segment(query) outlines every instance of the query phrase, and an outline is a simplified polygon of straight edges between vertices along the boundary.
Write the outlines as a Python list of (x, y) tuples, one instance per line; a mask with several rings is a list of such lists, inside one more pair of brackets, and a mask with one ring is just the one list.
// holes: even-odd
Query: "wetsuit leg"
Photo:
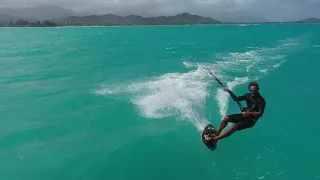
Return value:
[(229, 122), (236, 123), (234, 124), (241, 122), (245, 120), (245, 119), (241, 113), (237, 114), (228, 115), (229, 119), (230, 119)]
[(236, 130), (238, 131), (249, 128), (253, 126), (254, 126), (255, 122), (253, 121), (252, 117), (248, 116), (250, 117), (243, 117), (243, 115), (241, 114), (233, 114), (229, 116), (230, 120), (230, 122), (236, 123), (235, 124)]
[(253, 126), (255, 124), (253, 120), (250, 119), (252, 118), (246, 118), (241, 114), (233, 114), (228, 116), (229, 120), (229, 122), (236, 123), (231, 128), (221, 135), (218, 136), (216, 140), (219, 140), (229, 136), (235, 132), (235, 131), (239, 131)]
[(255, 122), (251, 119), (244, 119), (243, 121), (239, 122), (234, 125), (236, 127), (236, 131), (238, 131), (249, 128), (253, 127), (255, 124)]
[(224, 118), (221, 122), (220, 126), (217, 131), (216, 134), (218, 136), (219, 136), (222, 130), (226, 127), (229, 122), (236, 123), (242, 121), (243, 117), (242, 114), (231, 114), (233, 115), (228, 115), (224, 117)]

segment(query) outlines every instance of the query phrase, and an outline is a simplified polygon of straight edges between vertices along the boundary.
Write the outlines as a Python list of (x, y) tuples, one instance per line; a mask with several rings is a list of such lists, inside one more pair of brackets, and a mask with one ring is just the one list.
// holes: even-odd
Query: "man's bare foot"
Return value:
[(212, 140), (211, 139), (210, 136), (206, 135), (204, 135), (204, 138), (208, 141)]

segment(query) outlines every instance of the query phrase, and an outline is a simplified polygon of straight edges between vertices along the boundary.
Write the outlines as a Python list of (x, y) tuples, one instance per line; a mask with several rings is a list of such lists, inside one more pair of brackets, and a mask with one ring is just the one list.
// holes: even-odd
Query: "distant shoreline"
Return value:
[(41, 21), (33, 20), (28, 20), (24, 18), (24, 20), (8, 20), (5, 22), (0, 22), (0, 27), (126, 27), (139, 26), (137, 27), (146, 26), (201, 26), (228, 25), (238, 25), (269, 24), (301, 24), (320, 23), (320, 19), (314, 18), (310, 18), (298, 21), (276, 22), (259, 21), (253, 22), (225, 22), (216, 20), (210, 17), (203, 17), (198, 15), (194, 15), (187, 13), (182, 13), (172, 16), (143, 17), (138, 15), (120, 16), (112, 14), (99, 15), (83, 16), (70, 16), (62, 18), (57, 19), (53, 19)]
[(80, 26), (75, 25), (67, 26), (62, 25), (52, 26), (0, 26), (0, 28), (79, 28), (98, 27), (149, 27), (168, 26), (210, 26), (229, 25), (245, 26), (258, 25), (265, 25), (267, 24), (272, 25), (276, 25), (295, 24), (320, 24), (320, 23), (314, 22), (316, 23), (303, 23), (293, 22), (279, 23), (276, 22), (272, 23), (228, 23), (210, 24), (189, 24), (191, 25), (185, 24), (180, 24), (174, 25), (170, 24), (166, 25), (98, 25)]

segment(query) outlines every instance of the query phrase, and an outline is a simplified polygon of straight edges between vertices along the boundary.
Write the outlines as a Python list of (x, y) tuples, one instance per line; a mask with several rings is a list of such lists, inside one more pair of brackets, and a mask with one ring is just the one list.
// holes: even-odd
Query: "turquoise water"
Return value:
[[(275, 25), (250, 25), (246, 26), (228, 25), (206, 26), (109, 27), (73, 28), (0, 28), (0, 108), (1, 116), (0, 137), (1, 179), (13, 180), (17, 179), (32, 180), (80, 179), (89, 180), (108, 179), (112, 180), (145, 179), (161, 180), (166, 179), (200, 179), (204, 178), (229, 180), (270, 179), (320, 179), (319, 160), (320, 145), (318, 139), (320, 135), (318, 130), (320, 116), (317, 112), (320, 86), (318, 86), (320, 50), (320, 25), (303, 24), (295, 25)], [(229, 137), (220, 141), (217, 149), (212, 153), (201, 142), (200, 131), (206, 124), (211, 123), (217, 127), (224, 115), (239, 112), (237, 104), (231, 101), (229, 96), (218, 88), (210, 75), (205, 71), (207, 66), (236, 94), (240, 95), (247, 92), (247, 83), (253, 80), (260, 82), (261, 92), (267, 102), (265, 113), (254, 128), (236, 133)]]

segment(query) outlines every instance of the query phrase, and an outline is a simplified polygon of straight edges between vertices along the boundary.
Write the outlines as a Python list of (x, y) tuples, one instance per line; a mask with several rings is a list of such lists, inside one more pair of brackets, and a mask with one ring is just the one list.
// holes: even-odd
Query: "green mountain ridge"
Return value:
[(186, 13), (183, 13), (172, 16), (168, 16), (148, 17), (143, 17), (138, 15), (120, 16), (111, 14), (99, 15), (101, 16), (95, 15), (78, 17), (76, 16), (67, 17), (59, 19), (50, 20), (56, 23), (62, 25), (83, 25), (87, 26), (92, 25), (103, 25), (110, 26), (133, 25), (180, 25), (191, 24), (189, 25), (196, 24), (219, 24), (223, 22), (221, 22), (209, 17), (202, 17), (197, 15), (193, 15)]
[[(145, 17), (143, 17), (138, 15), (120, 16), (112, 14), (99, 15), (83, 16), (74, 16), (50, 20), (60, 25), (79, 26), (93, 26), (91, 25), (100, 26), (120, 26), (127, 25), (125, 26), (138, 25), (186, 25), (207, 24), (253, 24), (260, 23), (264, 24), (277, 23), (319, 23), (320, 19), (314, 18), (309, 18), (304, 20), (283, 22), (262, 21), (240, 22), (224, 22), (214, 19), (210, 17), (204, 17), (197, 15), (192, 15), (185, 12), (172, 16)], [(261, 17), (260, 20), (264, 20)]]
[(302, 20), (297, 21), (285, 22), (261, 22), (257, 21), (247, 22), (225, 22), (219, 21), (209, 17), (204, 17), (197, 15), (193, 15), (184, 12), (173, 16), (144, 17), (137, 15), (120, 16), (112, 14), (99, 15), (81, 16), (71, 16), (60, 18), (41, 21), (34, 19), (17, 17), (8, 15), (0, 15), (0, 26), (11, 26), (18, 27), (20, 26), (25, 27), (50, 26), (132, 26), (139, 25), (137, 26), (146, 25), (186, 25), (209, 24), (267, 24), (292, 23), (302, 23), (300, 24), (309, 23), (320, 23), (320, 19), (314, 18), (310, 18)]

